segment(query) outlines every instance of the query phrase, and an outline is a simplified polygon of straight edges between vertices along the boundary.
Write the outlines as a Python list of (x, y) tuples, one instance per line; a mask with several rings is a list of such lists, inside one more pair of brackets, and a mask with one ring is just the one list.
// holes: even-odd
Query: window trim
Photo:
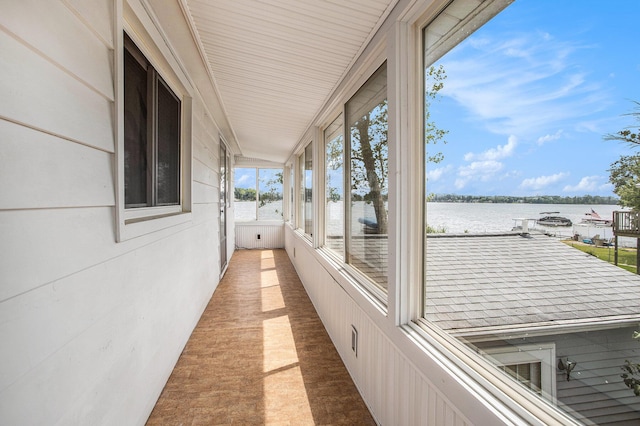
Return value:
[[(122, 242), (148, 234), (190, 222), (192, 218), (192, 115), (192, 89), (188, 79), (182, 70), (185, 69), (164, 37), (158, 30), (155, 21), (148, 15), (146, 10), (137, 4), (125, 2), (116, 2), (116, 23), (115, 27), (116, 37), (114, 49), (115, 109), (114, 127), (115, 143), (115, 215), (116, 223), (115, 232), (116, 242)], [(134, 208), (125, 208), (124, 184), (124, 67), (125, 33), (133, 42), (164, 83), (179, 100), (181, 106), (180, 117), (180, 201), (178, 205)]]
[[(322, 142), (319, 151), (321, 155), (318, 162), (321, 166), (323, 170), (319, 174), (321, 178), (319, 186), (322, 190), (318, 198), (322, 200), (317, 203), (321, 204), (321, 212), (320, 216), (321, 222), (320, 228), (322, 230), (317, 247), (326, 249), (328, 254), (336, 260), (340, 262), (344, 262), (345, 256), (344, 244), (345, 236), (345, 225), (346, 194), (345, 187), (346, 183), (345, 178), (345, 168), (344, 145), (343, 150), (342, 180), (337, 184), (341, 185), (343, 206), (342, 211), (343, 216), (342, 231), (343, 244), (342, 253), (330, 248), (327, 239), (329, 235), (327, 228), (328, 224), (327, 201), (329, 196), (328, 191), (328, 183), (327, 146), (328, 142), (327, 137), (331, 142), (341, 135), (343, 146), (345, 143), (344, 138), (345, 134), (344, 125), (344, 105), (339, 112), (335, 113), (323, 126), (318, 128), (319, 132), (319, 138)], [(331, 133), (327, 134), (327, 130), (340, 120), (340, 126)]]
[[(388, 116), (390, 115), (389, 100), (389, 62), (386, 57), (372, 70), (350, 96), (344, 100), (343, 109), (344, 167), (344, 195), (345, 199), (344, 208), (344, 247), (343, 260), (345, 267), (351, 276), (355, 278), (360, 284), (378, 300), (387, 306), (389, 299), (388, 299), (391, 271), (389, 254), (387, 258), (387, 264), (386, 291), (382, 289), (380, 285), (357, 268), (348, 260), (353, 238), (352, 229), (352, 213), (351, 200), (352, 194), (351, 183), (352, 173), (351, 145), (349, 116), (350, 112), (346, 106), (365, 86), (384, 66), (385, 80), (385, 99), (387, 100)], [(393, 230), (391, 224), (391, 204), (387, 203), (389, 207), (388, 216), (387, 249), (391, 246)], [(390, 123), (388, 118), (387, 126), (387, 161), (390, 166), (392, 146), (389, 128)], [(389, 197), (393, 177), (390, 169), (387, 193), (387, 197)], [(388, 253), (393, 252), (388, 249)]]
[(555, 369), (556, 351), (556, 345), (552, 342), (547, 343), (531, 344), (512, 346), (503, 346), (488, 348), (481, 351), (482, 354), (493, 360), (496, 365), (502, 366), (504, 365), (539, 362), (541, 363), (541, 387), (542, 397), (546, 399), (553, 404), (557, 405), (556, 394), (556, 373)]
[[(325, 247), (325, 240), (326, 236), (324, 229), (326, 218), (325, 208), (326, 186), (324, 180), (326, 169), (324, 148), (324, 129), (330, 125), (341, 113), (345, 118), (345, 105), (381, 66), (387, 63), (387, 98), (391, 112), (389, 93), (391, 83), (388, 52), (389, 44), (387, 39), (383, 37), (371, 49), (359, 66), (354, 78), (344, 84), (340, 89), (336, 96), (326, 107), (316, 121), (315, 134), (315, 139), (323, 142), (317, 144), (314, 154), (316, 158), (314, 164), (316, 168), (314, 204), (317, 215), (314, 225), (318, 231), (314, 239), (317, 244), (315, 250), (330, 268), (326, 268), (333, 273), (335, 268), (334, 278), (343, 286), (347, 285), (352, 287), (358, 292), (364, 295), (371, 305), (383, 316), (389, 316), (390, 309), (394, 311), (391, 292), (384, 292), (369, 278), (347, 263), (343, 257), (339, 258), (334, 251)], [(300, 182), (299, 174), (300, 170), (299, 165), (296, 169), (296, 195), (295, 199), (297, 215), (294, 230), (301, 240), (311, 244), (313, 242), (300, 226), (300, 190), (298, 186)], [(291, 157), (297, 166), (299, 157), (307, 144), (311, 141), (310, 137), (301, 140)], [(389, 242), (391, 242), (394, 231), (392, 223), (392, 205), (389, 201)], [(347, 174), (346, 159), (343, 185), (347, 186), (351, 176)], [(392, 174), (390, 163), (389, 196), (391, 200), (391, 186), (395, 179)], [(389, 145), (391, 145), (391, 118), (389, 120)], [(346, 138), (346, 124), (343, 122), (343, 134)], [(389, 273), (390, 275), (392, 262), (389, 262)], [(391, 160), (391, 148), (389, 148), (389, 155)], [(350, 204), (345, 201), (345, 208)], [(390, 279), (388, 285), (392, 285)]]
[[(315, 201), (316, 197), (314, 197), (315, 188), (314, 188), (317, 163), (314, 159), (314, 142), (312, 138), (303, 143), (299, 152), (296, 156), (296, 160), (298, 165), (297, 170), (298, 194), (297, 205), (296, 209), (298, 213), (296, 225), (296, 230), (311, 244), (313, 244), (313, 237), (315, 222), (314, 218), (315, 208)], [(311, 186), (312, 193), (311, 196), (311, 226), (312, 234), (306, 233), (306, 224), (307, 218), (306, 211), (306, 164), (307, 160), (306, 157), (307, 149), (309, 149), (312, 155), (311, 164), (312, 179)]]
[(512, 418), (515, 412), (525, 422), (535, 424), (548, 424), (581, 425), (578, 421), (567, 413), (555, 408), (550, 402), (537, 397), (532, 397), (531, 392), (498, 370), (492, 362), (438, 328), (424, 319), (422, 319), (400, 326), (404, 333), (419, 349), (445, 364), (452, 375), (471, 389), (476, 389), (484, 395), (480, 399), (492, 406), (506, 418)]
[[(581, 424), (568, 414), (556, 408), (548, 401), (532, 396), (528, 390), (499, 371), (492, 362), (427, 320), (423, 318), (425, 273), (423, 260), (426, 253), (425, 239), (423, 232), (411, 234), (405, 231), (401, 236), (400, 249), (408, 254), (402, 259), (397, 259), (397, 268), (406, 271), (403, 277), (397, 278), (397, 303), (396, 324), (418, 349), (441, 362), (451, 374), (467, 387), (477, 391), (478, 398), (506, 419), (513, 419), (514, 413), (525, 423), (577, 425)], [(407, 210), (418, 212), (405, 219), (404, 229), (422, 229), (426, 218), (424, 176), (424, 103), (421, 95), (424, 91), (423, 29), (452, 2), (442, 1), (425, 6), (417, 6), (408, 11), (397, 24), (395, 43), (396, 59), (399, 63), (393, 69), (394, 74), (390, 78), (396, 85), (393, 101), (398, 103), (398, 110), (403, 110), (406, 119), (393, 131), (405, 134), (404, 140), (406, 144), (399, 154), (398, 164), (408, 170), (394, 188), (407, 200)], [(399, 69), (405, 72), (394, 73)], [(394, 225), (399, 226), (397, 220)]]

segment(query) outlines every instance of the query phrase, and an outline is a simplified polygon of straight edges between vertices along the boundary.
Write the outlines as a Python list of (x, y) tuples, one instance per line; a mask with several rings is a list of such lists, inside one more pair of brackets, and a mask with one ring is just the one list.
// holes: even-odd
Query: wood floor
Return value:
[(183, 352), (148, 421), (148, 425), (251, 425), (271, 424), (286, 425), (376, 425), (362, 400), (329, 338), (284, 250), (236, 250), (224, 278), (220, 283)]

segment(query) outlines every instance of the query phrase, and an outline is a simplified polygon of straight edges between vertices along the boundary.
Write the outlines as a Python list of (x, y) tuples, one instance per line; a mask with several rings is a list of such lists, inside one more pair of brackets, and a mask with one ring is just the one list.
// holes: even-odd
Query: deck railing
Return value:
[(640, 238), (640, 212), (634, 211), (613, 211), (613, 229), (614, 235)]

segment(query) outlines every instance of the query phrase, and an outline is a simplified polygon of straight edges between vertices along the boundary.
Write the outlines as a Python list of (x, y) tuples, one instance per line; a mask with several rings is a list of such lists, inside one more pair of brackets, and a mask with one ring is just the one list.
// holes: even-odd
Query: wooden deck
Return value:
[(636, 250), (637, 255), (636, 262), (637, 267), (636, 269), (638, 274), (640, 274), (640, 212), (634, 211), (615, 211), (613, 214), (613, 232), (615, 236), (615, 241), (614, 264), (618, 266), (618, 237), (629, 237), (637, 239)]
[(615, 236), (631, 237), (636, 238), (640, 238), (640, 212), (632, 211), (615, 211), (613, 214), (613, 231)]

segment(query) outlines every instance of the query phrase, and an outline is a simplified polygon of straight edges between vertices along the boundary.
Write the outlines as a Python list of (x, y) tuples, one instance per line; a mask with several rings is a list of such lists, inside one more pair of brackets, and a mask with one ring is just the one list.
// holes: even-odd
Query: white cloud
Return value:
[(512, 156), (517, 144), (517, 138), (513, 135), (509, 136), (507, 144), (503, 145), (499, 145), (495, 148), (491, 148), (481, 153), (477, 154), (473, 153), (469, 153), (465, 154), (464, 159), (467, 161), (493, 161), (502, 159)]
[(500, 162), (492, 160), (488, 160), (484, 161), (476, 161), (471, 163), (467, 166), (460, 167), (459, 171), (459, 175), (465, 177), (480, 177), (493, 176), (503, 168), (503, 164)]
[(568, 176), (568, 173), (557, 173), (552, 175), (546, 176), (541, 176), (533, 178), (524, 179), (520, 185), (521, 188), (525, 189), (536, 190), (540, 190), (545, 188), (562, 180)]
[(574, 43), (559, 41), (549, 34), (528, 33), (509, 38), (499, 33), (492, 39), (487, 36), (472, 43), (464, 43), (442, 59), (448, 77), (441, 92), (442, 96), (450, 96), (470, 113), (472, 118), (481, 121), (489, 131), (499, 134), (516, 134), (522, 137), (530, 138), (541, 130), (556, 127), (564, 120), (588, 117), (605, 106), (607, 97), (605, 90), (598, 85), (589, 82), (574, 59), (576, 52), (583, 47)]
[(434, 169), (430, 170), (427, 171), (427, 180), (431, 182), (435, 182), (441, 179), (443, 175), (444, 175), (450, 171), (452, 167), (451, 165), (447, 165), (449, 166)]
[(458, 190), (460, 190), (464, 188), (468, 182), (468, 180), (466, 179), (456, 179), (454, 183), (455, 188)]
[(463, 189), (469, 181), (480, 181), (484, 182), (488, 181), (494, 177), (502, 170), (504, 166), (503, 163), (493, 160), (488, 160), (484, 161), (475, 161), (466, 166), (461, 166), (458, 170), (458, 177), (455, 182), (456, 189)]
[(235, 186), (242, 187), (246, 187), (247, 185), (256, 187), (255, 186), (255, 175), (251, 176), (247, 174), (243, 174), (236, 180), (235, 185)]
[(538, 138), (537, 143), (538, 145), (542, 145), (548, 142), (560, 139), (564, 134), (564, 131), (561, 129), (556, 132), (556, 133), (552, 134), (548, 134)]
[(568, 185), (563, 188), (563, 191), (568, 192), (585, 192), (590, 191), (592, 192), (605, 189), (610, 187), (608, 183), (603, 183), (604, 179), (606, 179), (601, 176), (586, 176), (581, 179), (579, 183), (574, 186)]

